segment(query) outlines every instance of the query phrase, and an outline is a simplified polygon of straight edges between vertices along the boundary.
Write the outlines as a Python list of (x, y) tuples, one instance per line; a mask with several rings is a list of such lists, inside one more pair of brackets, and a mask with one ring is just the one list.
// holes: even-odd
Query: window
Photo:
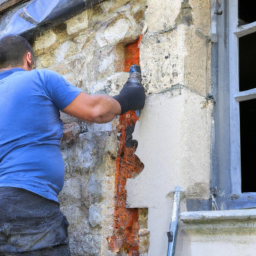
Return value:
[(223, 0), (222, 4), (223, 12), (219, 16), (217, 21), (218, 25), (218, 44), (213, 47), (213, 63), (215, 50), (217, 58), (213, 71), (217, 69), (218, 78), (216, 81), (216, 90), (213, 95), (216, 97), (216, 106), (215, 119), (216, 141), (213, 153), (212, 184), (212, 188), (217, 197), (217, 202), (221, 209), (228, 209), (249, 208), (256, 207), (256, 99), (256, 0)]

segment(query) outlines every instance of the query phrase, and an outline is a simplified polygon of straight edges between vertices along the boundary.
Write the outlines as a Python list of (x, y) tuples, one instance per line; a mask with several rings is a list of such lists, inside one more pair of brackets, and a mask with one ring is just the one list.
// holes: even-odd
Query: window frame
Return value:
[[(256, 207), (256, 192), (242, 193), (241, 188), (241, 166), (240, 143), (240, 120), (239, 103), (247, 100), (256, 98), (256, 89), (239, 92), (239, 38), (252, 33), (256, 32), (256, 22), (245, 25), (238, 26), (239, 17), (238, 16), (238, 0), (219, 0), (221, 6), (223, 11), (217, 14), (217, 29), (218, 39), (217, 43), (212, 45), (212, 73), (213, 95), (216, 100), (216, 104), (214, 114), (215, 125), (214, 126), (214, 136), (212, 152), (212, 164), (211, 187), (212, 193), (216, 196), (216, 200), (220, 210), (251, 208)], [(213, 0), (212, 6), (215, 6), (217, 0)]]

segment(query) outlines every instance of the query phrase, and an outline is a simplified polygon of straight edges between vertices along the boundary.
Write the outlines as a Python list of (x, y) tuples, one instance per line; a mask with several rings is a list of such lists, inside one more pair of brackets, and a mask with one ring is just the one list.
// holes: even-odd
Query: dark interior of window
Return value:
[[(256, 88), (256, 33), (254, 33), (243, 37), (239, 39), (239, 69), (240, 87), (240, 91), (243, 91), (251, 89)], [(256, 10), (255, 8), (255, 12), (256, 14)]]
[[(246, 101), (240, 103), (240, 118), (241, 152), (241, 166), (242, 188), (242, 193), (249, 192), (256, 192), (256, 99)], [(251, 89), (256, 88), (256, 33), (254, 33), (243, 37), (239, 39), (239, 71), (240, 87), (240, 91), (250, 90)]]
[(256, 192), (256, 99), (245, 101), (240, 103), (240, 121), (241, 143), (241, 159), (242, 181), (242, 193), (249, 192)]
[(254, 0), (239, 0), (239, 25), (241, 25), (251, 23), (256, 21), (256, 1)]

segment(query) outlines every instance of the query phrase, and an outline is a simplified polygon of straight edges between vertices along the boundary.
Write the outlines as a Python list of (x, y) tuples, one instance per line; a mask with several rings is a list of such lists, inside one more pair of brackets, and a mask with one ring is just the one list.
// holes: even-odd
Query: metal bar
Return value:
[(243, 91), (238, 93), (234, 95), (235, 100), (238, 102), (240, 102), (248, 100), (255, 99), (256, 97), (256, 89), (250, 89), (252, 90)]
[(182, 188), (178, 186), (174, 188), (176, 189), (175, 190), (173, 202), (172, 217), (172, 218), (169, 230), (168, 234), (167, 232), (169, 244), (168, 247), (168, 251), (167, 256), (174, 256), (175, 254), (176, 240), (177, 236), (178, 222), (179, 218), (180, 202), (180, 197), (182, 190)]
[(256, 32), (256, 22), (251, 23), (246, 25), (239, 26), (235, 32), (235, 35), (239, 38), (255, 32)]

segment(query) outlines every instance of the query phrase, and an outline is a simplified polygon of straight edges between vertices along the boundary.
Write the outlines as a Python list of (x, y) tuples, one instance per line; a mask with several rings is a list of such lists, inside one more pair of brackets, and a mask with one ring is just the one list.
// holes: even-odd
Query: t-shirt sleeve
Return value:
[(48, 96), (56, 106), (59, 110), (61, 110), (65, 108), (80, 94), (81, 91), (82, 90), (72, 85), (63, 78), (62, 76), (55, 72), (47, 70), (44, 70), (45, 90)]

